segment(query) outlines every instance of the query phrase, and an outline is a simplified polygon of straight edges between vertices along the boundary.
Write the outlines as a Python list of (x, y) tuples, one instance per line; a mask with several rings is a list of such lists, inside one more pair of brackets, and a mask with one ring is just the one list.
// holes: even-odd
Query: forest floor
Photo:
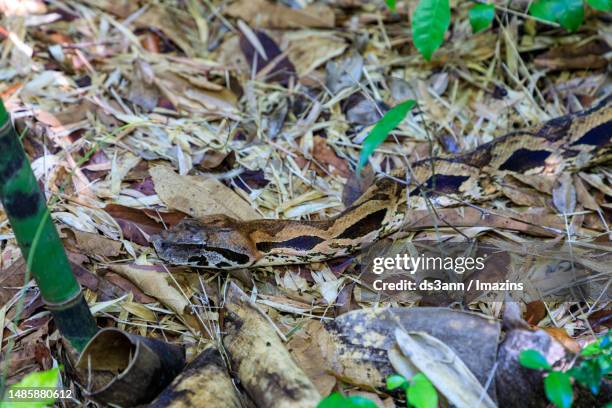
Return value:
[[(371, 356), (384, 349), (375, 338), (358, 350), (340, 351), (336, 339), (366, 337), (377, 316), (359, 317), (359, 323), (337, 317), (348, 312), (375, 308), (428, 306), (475, 312), (496, 322), (502, 320), (503, 298), (447, 299), (380, 295), (362, 273), (369, 261), (358, 254), (328, 262), (224, 271), (171, 265), (158, 257), (149, 238), (186, 217), (198, 218), (219, 213), (245, 220), (257, 218), (308, 220), (328, 219), (348, 207), (378, 177), (430, 155), (450, 155), (471, 150), (506, 133), (588, 108), (611, 91), (608, 74), (612, 40), (610, 16), (588, 9), (582, 27), (574, 33), (526, 16), (526, 1), (497, 7), (493, 27), (473, 35), (468, 18), (469, 2), (452, 2), (452, 22), (444, 42), (428, 63), (413, 45), (409, 22), (416, 2), (399, 2), (394, 13), (381, 1), (343, 0), (323, 2), (300, 0), (272, 3), (261, 1), (115, 1), (107, 0), (53, 1), (0, 1), (0, 94), (20, 133), (86, 298), (100, 327), (111, 327), (185, 346), (189, 361), (212, 344), (223, 349), (229, 290), (242, 291), (255, 303), (321, 396), (340, 389), (347, 395), (362, 395), (387, 408), (395, 405), (399, 397), (380, 391), (385, 375), (398, 370), (398, 361), (373, 364)], [(573, 196), (573, 205), (563, 218), (551, 194), (522, 183), (511, 198), (497, 197), (485, 206), (507, 222), (486, 222), (476, 216), (472, 225), (415, 228), (391, 245), (443, 234), (446, 241), (461, 237), (515, 244), (522, 242), (558, 243), (570, 236), (604, 249), (610, 242), (612, 172), (606, 166), (577, 175), (560, 193)], [(0, 212), (1, 265), (0, 280), (0, 340), (4, 373), (11, 385), (30, 373), (57, 366), (60, 337), (33, 281), (24, 285), (25, 265), (5, 214)], [(533, 293), (519, 304), (520, 314), (532, 330), (541, 329), (558, 341), (568, 353), (575, 353), (611, 327), (611, 311), (605, 286), (601, 294), (582, 301), (546, 301)], [(359, 177), (355, 171), (364, 139), (389, 108), (411, 98), (419, 104), (376, 151)], [(429, 326), (445, 331), (456, 315), (418, 315)], [(319, 345), (326, 341), (338, 353), (332, 362)], [(249, 384), (233, 378), (245, 401)], [(360, 377), (368, 364), (379, 373)], [(454, 390), (438, 390), (451, 401)], [(77, 402), (94, 404), (79, 392)], [(481, 335), (495, 347), (500, 339)], [(20, 296), (26, 299), (22, 311), (17, 307)], [(65, 386), (79, 388), (68, 377)], [(536, 227), (557, 233), (539, 234)]]

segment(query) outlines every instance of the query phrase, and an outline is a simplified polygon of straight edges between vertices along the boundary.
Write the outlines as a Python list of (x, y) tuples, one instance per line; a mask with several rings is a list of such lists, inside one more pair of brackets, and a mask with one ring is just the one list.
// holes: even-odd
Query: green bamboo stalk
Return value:
[(0, 99), (0, 198), (28, 268), (35, 279), (47, 308), (52, 312), (56, 325), (62, 335), (80, 352), (89, 340), (98, 330), (83, 296), (80, 287), (73, 274), (64, 249), (45, 202), (45, 197), (38, 185), (22, 146), (18, 135), (12, 124), (8, 113)]

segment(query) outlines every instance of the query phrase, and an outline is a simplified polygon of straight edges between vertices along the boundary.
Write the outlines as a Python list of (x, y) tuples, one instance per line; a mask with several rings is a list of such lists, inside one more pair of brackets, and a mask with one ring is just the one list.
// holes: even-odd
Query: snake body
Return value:
[(174, 264), (189, 265), (215, 269), (226, 269), (316, 262), (352, 253), (377, 240), (401, 229), (408, 211), (423, 205), (425, 197), (439, 206), (459, 205), (463, 203), (478, 202), (500, 195), (501, 184), (507, 175), (557, 177), (612, 160), (612, 97), (608, 97), (594, 108), (549, 120), (531, 129), (509, 133), (466, 153), (452, 156), (430, 158), (414, 163), (410, 169), (398, 169), (392, 178), (380, 177), (355, 203), (333, 218), (313, 221), (263, 219), (250, 221), (240, 221), (220, 214), (199, 220), (187, 219), (151, 239), (160, 258)]

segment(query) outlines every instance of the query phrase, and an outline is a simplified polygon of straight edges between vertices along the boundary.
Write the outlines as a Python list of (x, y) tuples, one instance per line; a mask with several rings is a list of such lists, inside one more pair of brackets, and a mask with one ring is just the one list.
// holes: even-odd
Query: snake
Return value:
[(198, 219), (186, 218), (171, 228), (151, 237), (152, 244), (160, 258), (172, 264), (215, 269), (234, 269), (320, 262), (354, 253), (379, 240), (401, 230), (410, 211), (423, 205), (454, 206), (499, 197), (505, 177), (509, 175), (556, 178), (598, 165), (610, 163), (612, 159), (612, 96), (607, 96), (593, 108), (554, 118), (527, 129), (514, 131), (498, 137), (468, 152), (430, 157), (394, 170), (392, 175), (380, 175), (359, 198), (336, 216), (319, 220), (286, 220), (272, 219), (238, 220), (222, 214), (208, 216)]

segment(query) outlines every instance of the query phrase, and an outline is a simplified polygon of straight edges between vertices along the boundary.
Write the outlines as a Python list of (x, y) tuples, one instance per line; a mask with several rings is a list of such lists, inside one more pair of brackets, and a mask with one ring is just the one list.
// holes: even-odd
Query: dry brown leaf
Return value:
[(604, 42), (590, 42), (586, 44), (580, 43), (580, 45), (574, 44), (563, 45), (559, 47), (553, 48), (543, 54), (539, 55), (534, 59), (534, 63), (537, 67), (546, 68), (550, 70), (591, 70), (606, 67), (608, 63), (604, 55), (611, 50)]
[(245, 20), (253, 27), (272, 28), (331, 28), (335, 26), (335, 18), (333, 10), (327, 6), (321, 5), (310, 5), (300, 9), (293, 9), (282, 5), (278, 5), (265, 0), (240, 0), (230, 5), (225, 11), (227, 15)]
[(128, 279), (144, 292), (144, 293), (157, 299), (163, 304), (181, 316), (185, 312), (185, 308), (189, 305), (188, 301), (179, 290), (172, 286), (173, 280), (167, 272), (162, 272), (157, 267), (131, 264), (123, 264), (119, 265), (109, 265), (109, 269)]
[(180, 213), (167, 213), (151, 210), (144, 210), (122, 206), (115, 204), (110, 204), (105, 207), (105, 211), (112, 216), (121, 228), (124, 238), (141, 245), (149, 245), (148, 239), (150, 235), (158, 234), (164, 228), (164, 224), (168, 228), (178, 223), (185, 216)]
[(325, 330), (321, 322), (317, 320), (309, 320), (303, 327), (301, 331), (293, 335), (287, 345), (289, 351), (299, 367), (303, 370), (313, 383), (321, 395), (328, 395), (336, 384), (336, 378), (328, 373), (332, 371), (331, 366), (322, 354), (318, 339), (318, 332)]
[(105, 237), (101, 235), (72, 229), (71, 231), (74, 233), (77, 245), (81, 249), (88, 255), (98, 255), (108, 257), (118, 256), (121, 252), (122, 243)]
[(557, 180), (552, 192), (553, 198), (553, 203), (556, 209), (562, 214), (568, 214), (573, 213), (576, 207), (576, 190), (572, 181), (572, 177), (567, 173), (563, 173)]
[(345, 160), (341, 159), (328, 144), (326, 139), (316, 135), (313, 139), (313, 147), (312, 154), (315, 160), (319, 161), (320, 163), (331, 167), (332, 172), (340, 175), (345, 178), (349, 176), (351, 172)]
[(502, 193), (516, 204), (521, 206), (540, 207), (545, 207), (548, 198), (542, 194), (515, 181), (510, 177), (505, 177), (501, 186)]
[(498, 215), (500, 211), (496, 209), (495, 214), (481, 212), (475, 208), (469, 207), (458, 209), (446, 208), (437, 210), (437, 216), (428, 210), (409, 211), (405, 230), (419, 230), (427, 228), (442, 227), (449, 225), (456, 227), (464, 227), (483, 226), (494, 228), (504, 229), (522, 232), (537, 236), (556, 236), (557, 234), (543, 227), (547, 227), (562, 231), (565, 227), (563, 220), (555, 215), (551, 215), (519, 214), (522, 221), (515, 219), (520, 217), (516, 214), (510, 214), (506, 216)]
[(166, 166), (157, 166), (149, 169), (154, 183), (156, 191), (162, 201), (170, 208), (179, 210), (195, 218), (200, 218), (208, 215), (223, 214), (237, 219), (248, 220), (260, 218), (259, 214), (246, 202), (232, 190), (216, 179), (190, 176), (180, 176)]
[(581, 347), (577, 341), (570, 337), (567, 333), (565, 329), (561, 328), (551, 327), (547, 327), (549, 328), (544, 328), (545, 331), (567, 349), (573, 353), (580, 353)]
[(108, 272), (104, 274), (99, 292), (103, 292), (100, 295), (100, 300), (108, 300), (118, 298), (125, 293), (132, 293), (135, 301), (145, 304), (148, 303), (154, 303), (156, 299), (145, 294), (135, 285), (128, 279), (120, 275), (113, 272)]
[(601, 212), (601, 208), (593, 196), (589, 192), (587, 188), (581, 178), (575, 175), (573, 177), (573, 181), (576, 191), (577, 200), (586, 208), (594, 211)]
[(243, 386), (257, 405), (284, 408), (308, 408), (316, 406), (321, 399), (320, 394), (301, 368), (297, 366), (265, 314), (235, 283), (230, 283), (225, 299), (225, 316), (223, 328), (223, 344), (232, 366)]
[(546, 309), (545, 305), (542, 301), (539, 300), (530, 302), (526, 306), (526, 310), (524, 315), (524, 319), (530, 324), (535, 325), (540, 321), (546, 316)]
[(8, 267), (0, 270), (0, 305), (5, 305), (17, 292), (24, 284), (24, 278), (26, 267), (24, 259), (20, 257)]

